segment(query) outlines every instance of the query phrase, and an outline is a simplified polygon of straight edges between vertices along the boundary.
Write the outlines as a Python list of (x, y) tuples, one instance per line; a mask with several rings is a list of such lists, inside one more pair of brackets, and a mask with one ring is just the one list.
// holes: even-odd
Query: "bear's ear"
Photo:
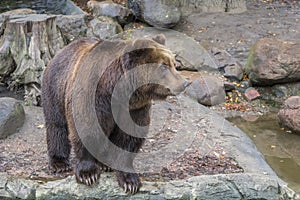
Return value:
[(164, 45), (165, 45), (166, 39), (165, 35), (163, 34), (159, 34), (155, 36), (151, 39), (158, 43)]

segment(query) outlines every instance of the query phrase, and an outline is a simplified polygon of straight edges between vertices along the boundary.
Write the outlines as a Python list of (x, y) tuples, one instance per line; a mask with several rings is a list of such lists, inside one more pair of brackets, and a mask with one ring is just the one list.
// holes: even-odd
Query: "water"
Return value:
[(281, 129), (278, 123), (276, 113), (272, 113), (265, 116), (250, 118), (246, 120), (240, 117), (227, 119), (237, 126), (242, 130), (253, 140), (257, 147), (264, 156), (267, 162), (277, 174), (279, 177), (288, 183), (290, 188), (291, 188), (296, 192), (300, 194), (300, 135), (293, 134)]

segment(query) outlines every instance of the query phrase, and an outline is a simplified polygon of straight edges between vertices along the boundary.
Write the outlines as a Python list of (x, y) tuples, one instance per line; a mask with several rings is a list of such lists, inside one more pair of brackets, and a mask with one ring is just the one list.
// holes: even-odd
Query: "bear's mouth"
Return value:
[(153, 94), (154, 98), (152, 99), (165, 99), (169, 96), (174, 96), (177, 94), (172, 93), (170, 89), (169, 88), (165, 88), (165, 86), (162, 90), (161, 88), (154, 91), (154, 96)]

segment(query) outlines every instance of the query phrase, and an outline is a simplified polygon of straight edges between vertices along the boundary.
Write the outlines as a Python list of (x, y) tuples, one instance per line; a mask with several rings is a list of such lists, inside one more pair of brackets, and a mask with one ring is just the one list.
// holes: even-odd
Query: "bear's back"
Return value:
[(57, 104), (63, 109), (64, 105), (66, 88), (68, 81), (69, 76), (75, 66), (74, 64), (79, 56), (85, 52), (85, 49), (96, 44), (101, 41), (95, 38), (82, 38), (71, 43), (59, 51), (57, 53), (48, 65), (43, 74), (42, 85), (42, 103), (43, 107), (51, 107), (50, 103), (51, 104)]

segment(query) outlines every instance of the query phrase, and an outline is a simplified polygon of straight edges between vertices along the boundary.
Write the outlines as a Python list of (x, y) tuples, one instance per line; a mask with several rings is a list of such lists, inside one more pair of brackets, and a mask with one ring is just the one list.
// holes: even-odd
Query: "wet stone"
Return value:
[(296, 133), (300, 133), (300, 114), (299, 116), (300, 110), (300, 96), (292, 96), (285, 101), (283, 107), (279, 112), (278, 115), (280, 125)]
[(247, 100), (250, 101), (254, 100), (260, 97), (260, 95), (258, 91), (254, 88), (251, 87), (247, 89), (246, 90), (244, 94)]

